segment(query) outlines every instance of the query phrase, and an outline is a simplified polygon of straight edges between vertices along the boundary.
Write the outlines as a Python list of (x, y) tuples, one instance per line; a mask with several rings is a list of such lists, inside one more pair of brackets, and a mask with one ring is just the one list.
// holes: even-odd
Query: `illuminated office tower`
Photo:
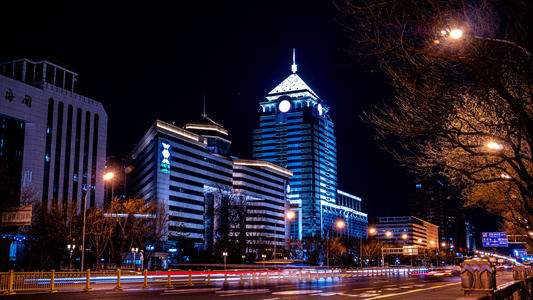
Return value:
[[(293, 55), (292, 73), (266, 96), (267, 101), (261, 102), (257, 125), (253, 135), (253, 159), (269, 161), (294, 172), (288, 188), (288, 197), (292, 209), (297, 212), (297, 219), (291, 223), (291, 236), (299, 238), (306, 237), (326, 237), (329, 228), (334, 235), (345, 234), (349, 236), (361, 236), (367, 230), (367, 215), (360, 212), (360, 198), (337, 190), (337, 162), (336, 139), (334, 132), (334, 125), (328, 113), (329, 109), (321, 98), (299, 77)], [(344, 219), (347, 225), (342, 232), (333, 228), (336, 219)]]

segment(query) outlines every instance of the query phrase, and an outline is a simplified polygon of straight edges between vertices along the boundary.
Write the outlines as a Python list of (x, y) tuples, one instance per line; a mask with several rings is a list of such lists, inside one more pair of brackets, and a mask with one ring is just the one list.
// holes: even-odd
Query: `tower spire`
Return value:
[(207, 114), (206, 116), (206, 103), (205, 90), (204, 93), (204, 107), (202, 117), (205, 118), (206, 118)]
[(293, 63), (291, 67), (292, 72), (295, 73), (297, 72), (297, 66), (295, 62), (295, 48), (293, 48)]

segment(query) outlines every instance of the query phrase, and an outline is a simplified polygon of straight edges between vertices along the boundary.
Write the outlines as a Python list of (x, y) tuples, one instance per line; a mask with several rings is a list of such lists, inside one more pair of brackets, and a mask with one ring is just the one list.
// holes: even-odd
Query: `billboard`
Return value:
[(18, 226), (29, 225), (31, 224), (32, 210), (32, 205), (27, 205), (23, 206), (6, 208), (1, 211), (1, 217), (0, 226), (3, 227)]
[(484, 232), (483, 231), (482, 236), (483, 247), (508, 247), (508, 241), (507, 232)]
[(408, 255), (406, 256), (414, 255), (418, 255), (418, 246), (403, 246), (403, 255)]

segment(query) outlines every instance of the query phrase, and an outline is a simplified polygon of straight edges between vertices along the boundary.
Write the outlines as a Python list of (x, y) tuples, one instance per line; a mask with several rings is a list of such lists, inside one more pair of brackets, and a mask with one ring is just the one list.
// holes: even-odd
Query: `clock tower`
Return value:
[[(291, 222), (291, 236), (300, 239), (304, 237), (324, 237), (331, 224), (330, 220), (326, 220), (324, 214), (326, 206), (335, 205), (337, 194), (337, 164), (336, 141), (333, 123), (328, 113), (329, 109), (324, 102), (298, 75), (293, 51), (293, 62), (290, 75), (266, 95), (266, 101), (260, 103), (260, 107), (257, 125), (253, 135), (253, 159), (268, 161), (289, 169), (294, 172), (290, 182), (288, 198), (292, 210), (297, 211), (297, 219)], [(284, 217), (281, 211), (280, 219)]]

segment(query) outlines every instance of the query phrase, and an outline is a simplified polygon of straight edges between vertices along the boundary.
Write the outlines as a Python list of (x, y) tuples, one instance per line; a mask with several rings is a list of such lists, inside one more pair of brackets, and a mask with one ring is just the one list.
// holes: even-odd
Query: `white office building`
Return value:
[(32, 61), (28, 59), (21, 59), (0, 64), (0, 92), (3, 96), (0, 100), (0, 163), (7, 168), (17, 194), (24, 189), (32, 189), (42, 201), (49, 204), (73, 201), (81, 208), (81, 200), (87, 191), (91, 189), (87, 200), (88, 206), (103, 202), (104, 188), (103, 183), (93, 187), (103, 176), (105, 167), (107, 128), (108, 117), (101, 103), (75, 93), (74, 88), (77, 74), (56, 64), (46, 61)]

